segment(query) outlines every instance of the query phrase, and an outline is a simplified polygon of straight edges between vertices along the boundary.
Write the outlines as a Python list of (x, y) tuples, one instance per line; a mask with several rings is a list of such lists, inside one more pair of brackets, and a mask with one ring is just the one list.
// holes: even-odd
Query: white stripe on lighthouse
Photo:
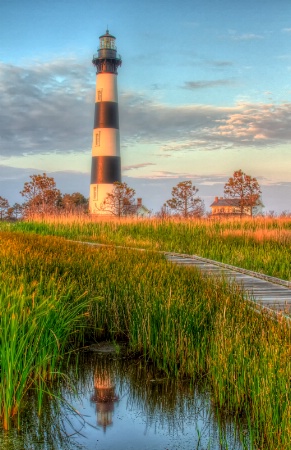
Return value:
[(98, 73), (96, 76), (96, 91), (95, 102), (105, 101), (118, 102), (117, 79), (117, 75), (110, 73)]
[(120, 156), (120, 138), (118, 129), (104, 128), (95, 128), (93, 131), (93, 139), (92, 152), (92, 156)]

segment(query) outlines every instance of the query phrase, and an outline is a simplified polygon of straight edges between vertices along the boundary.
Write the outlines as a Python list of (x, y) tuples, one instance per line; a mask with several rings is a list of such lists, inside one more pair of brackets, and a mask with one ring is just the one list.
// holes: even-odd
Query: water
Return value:
[(0, 449), (11, 450), (72, 450), (76, 449), (99, 450), (221, 450), (239, 450), (249, 448), (246, 443), (244, 447), (237, 436), (235, 425), (226, 418), (219, 418), (211, 402), (209, 394), (196, 386), (191, 386), (189, 380), (175, 381), (165, 377), (150, 365), (146, 365), (140, 360), (131, 360), (92, 353), (85, 353), (78, 362), (71, 360), (67, 372), (68, 377), (63, 378), (62, 382), (53, 392), (63, 398), (62, 403), (52, 397), (44, 396), (42, 413), (39, 420), (37, 413), (37, 398), (32, 392), (27, 396), (25, 410), (20, 423), (21, 431), (17, 432), (15, 428), (8, 432), (0, 434)]

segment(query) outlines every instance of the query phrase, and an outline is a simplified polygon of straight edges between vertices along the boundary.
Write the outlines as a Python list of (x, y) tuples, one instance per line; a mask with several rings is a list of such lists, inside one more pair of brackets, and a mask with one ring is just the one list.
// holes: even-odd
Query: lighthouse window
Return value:
[(113, 39), (109, 38), (105, 38), (101, 40), (101, 42), (100, 47), (102, 48), (115, 49), (115, 44)]
[(94, 200), (98, 200), (98, 186), (94, 186), (93, 191), (93, 196)]
[(98, 101), (102, 101), (102, 90), (101, 89), (97, 91), (97, 99)]
[(95, 138), (95, 146), (100, 146), (100, 131), (96, 133)]

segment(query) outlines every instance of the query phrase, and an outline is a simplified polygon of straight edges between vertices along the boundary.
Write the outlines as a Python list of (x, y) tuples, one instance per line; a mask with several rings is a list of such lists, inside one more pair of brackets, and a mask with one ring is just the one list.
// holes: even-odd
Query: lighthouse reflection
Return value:
[(114, 403), (118, 401), (119, 399), (115, 392), (115, 388), (116, 388), (113, 374), (109, 364), (104, 359), (103, 363), (100, 361), (94, 372), (94, 392), (90, 399), (91, 403), (95, 404), (96, 408), (97, 420), (97, 424), (101, 426), (105, 433), (108, 426), (112, 426), (113, 422)]
[(151, 363), (138, 358), (114, 354), (108, 344), (102, 346), (98, 345), (99, 351), (85, 352), (68, 360), (67, 374), (72, 383), (61, 385), (62, 392), (65, 402), (61, 407), (58, 403), (60, 386), (56, 386), (56, 397), (46, 396), (41, 417), (38, 410), (38, 397), (31, 391), (26, 406), (26, 412), (22, 415), (19, 424), (22, 432), (15, 435), (12, 429), (10, 435), (0, 433), (0, 449), (78, 450), (82, 448), (88, 450), (163, 449), (175, 450), (179, 448), (184, 450), (203, 449), (220, 450), (225, 449), (240, 450), (253, 448), (248, 437), (248, 426), (241, 415), (237, 418), (225, 411), (221, 411), (213, 401), (208, 386), (202, 379), (199, 385), (188, 379), (180, 378), (171, 379)]
[[(96, 447), (96, 438), (101, 449), (122, 450), (128, 448), (137, 448), (142, 450), (150, 448), (166, 448), (170, 450), (181, 448), (189, 450), (195, 448), (218, 450), (229, 447), (233, 450), (242, 450), (250, 447), (244, 421), (238, 422), (226, 412), (219, 410), (216, 404), (212, 403), (207, 386), (194, 383), (187, 379), (178, 379), (169, 378), (164, 372), (157, 369), (152, 363), (126, 356), (120, 356), (108, 351), (108, 344), (103, 352), (101, 349), (79, 359), (80, 368), (76, 382), (76, 387), (79, 392), (83, 391), (85, 397), (89, 402), (90, 411), (86, 411), (85, 403), (79, 403), (78, 410), (81, 404), (84, 409), (85, 427), (82, 432), (86, 446), (90, 450)], [(93, 441), (89, 446), (88, 439)], [(67, 434), (73, 434), (68, 429)], [(97, 427), (91, 426), (97, 423)]]

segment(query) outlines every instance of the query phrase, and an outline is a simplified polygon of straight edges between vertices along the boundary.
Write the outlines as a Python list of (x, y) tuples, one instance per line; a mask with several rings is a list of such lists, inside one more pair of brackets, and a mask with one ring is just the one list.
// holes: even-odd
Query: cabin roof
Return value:
[(236, 198), (228, 198), (219, 197), (221, 198), (216, 197), (214, 202), (210, 205), (210, 207), (223, 206), (239, 207), (240, 205), (240, 199)]

